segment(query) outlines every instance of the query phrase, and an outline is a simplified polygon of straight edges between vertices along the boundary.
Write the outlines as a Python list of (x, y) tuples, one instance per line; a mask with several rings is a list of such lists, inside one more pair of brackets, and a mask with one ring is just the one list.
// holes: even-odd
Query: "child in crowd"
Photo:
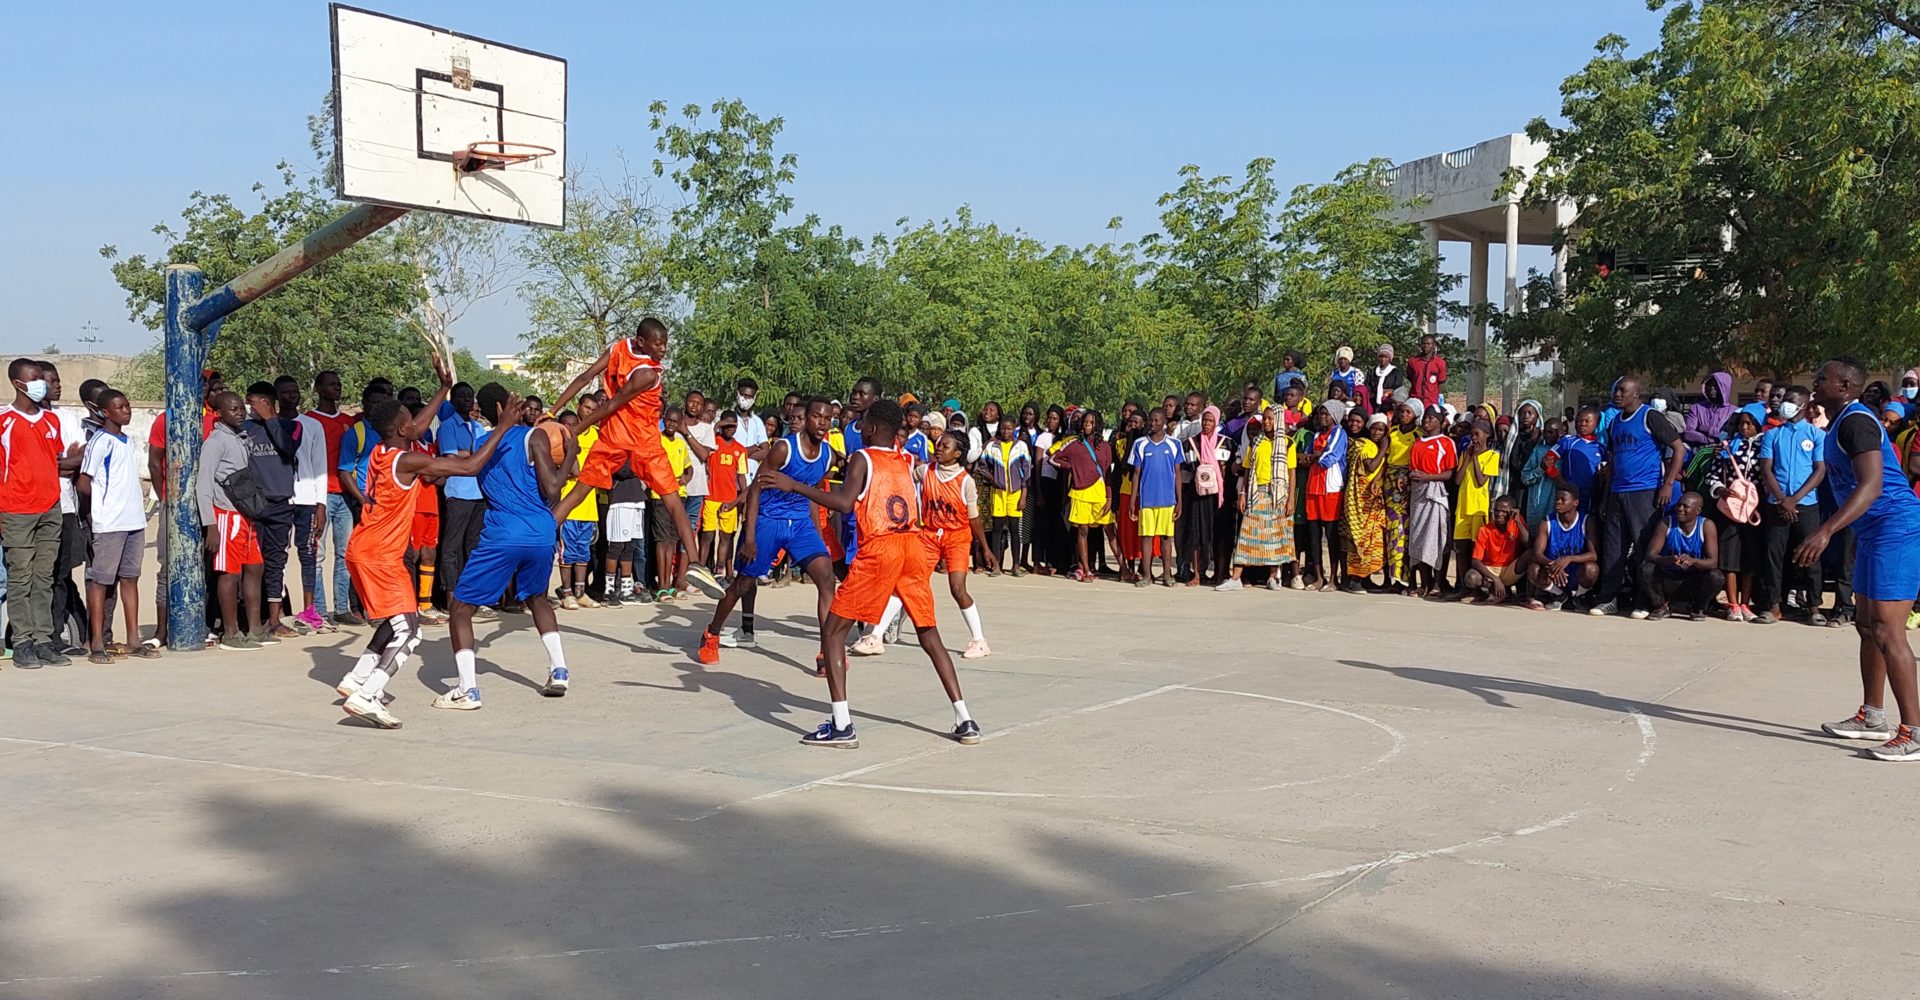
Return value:
[(741, 498), (746, 487), (747, 449), (736, 440), (739, 425), (736, 411), (730, 409), (715, 416), (715, 446), (710, 450), (706, 460), (709, 483), (701, 520), (702, 528), (703, 560), (714, 570), (723, 586), (729, 583), (734, 561), (735, 540), (739, 530)]
[(1536, 536), (1528, 574), (1537, 591), (1550, 596), (1548, 601), (1530, 600), (1528, 606), (1535, 610), (1559, 610), (1567, 600), (1585, 593), (1598, 579), (1598, 558), (1593, 536), (1588, 530), (1588, 515), (1580, 511), (1579, 493), (1570, 483), (1560, 482), (1555, 485), (1552, 514), (1544, 522)]
[(91, 636), (89, 662), (100, 664), (113, 662), (105, 642), (108, 590), (117, 586), (119, 608), (123, 610), (130, 655), (150, 659), (160, 655), (156, 648), (138, 643), (139, 577), (145, 542), (145, 513), (139, 466), (125, 430), (133, 415), (127, 397), (118, 390), (104, 389), (96, 399), (104, 426), (88, 443), (76, 482), (78, 493), (91, 499), (92, 552), (86, 571)]
[(612, 475), (613, 486), (609, 492), (606, 525), (608, 544), (604, 563), (606, 607), (619, 607), (626, 602), (651, 603), (652, 597), (645, 583), (647, 552), (646, 538), (648, 490), (645, 483), (633, 473), (630, 465), (624, 465)]
[(663, 426), (659, 433), (661, 447), (679, 485), (680, 494), (663, 497), (656, 488), (649, 493), (649, 532), (654, 540), (653, 556), (659, 585), (655, 597), (657, 601), (672, 602), (681, 595), (672, 582), (682, 578), (682, 559), (690, 559), (698, 553), (683, 553), (684, 546), (678, 544), (677, 520), (673, 514), (673, 508), (684, 501), (686, 485), (691, 477), (691, 456), (683, 437), (684, 409), (677, 405), (669, 405), (663, 412)]
[(994, 559), (1000, 566), (1008, 566), (1016, 577), (1024, 576), (1021, 547), (1021, 522), (1026, 506), (1026, 491), (1033, 466), (1032, 453), (1025, 441), (1016, 438), (1016, 418), (1009, 414), (1000, 419), (994, 439), (985, 446), (981, 461), (986, 467), (990, 484), (986, 513), (989, 518), (988, 542)]
[(1168, 436), (1166, 411), (1163, 407), (1148, 411), (1146, 435), (1135, 440), (1131, 450), (1129, 464), (1133, 471), (1132, 514), (1137, 524), (1142, 556), (1142, 573), (1136, 580), (1136, 586), (1145, 587), (1152, 581), (1152, 560), (1157, 550), (1161, 563), (1160, 585), (1173, 587), (1173, 542), (1174, 526), (1181, 514), (1180, 472), (1183, 456), (1182, 446)]
[(1491, 445), (1492, 424), (1484, 419), (1475, 419), (1467, 431), (1467, 445), (1463, 450), (1456, 474), (1457, 498), (1455, 506), (1456, 515), (1453, 534), (1457, 571), (1456, 582), (1463, 593), (1466, 589), (1466, 577), (1480, 529), (1489, 522), (1492, 507), (1493, 485), (1501, 470), (1500, 455)]
[(1582, 514), (1594, 513), (1595, 492), (1598, 484), (1600, 470), (1606, 460), (1604, 445), (1597, 436), (1600, 422), (1600, 410), (1589, 405), (1581, 409), (1574, 420), (1574, 433), (1563, 435), (1549, 451), (1545, 464), (1547, 475), (1553, 480), (1566, 483), (1573, 487), (1579, 500), (1579, 509)]
[[(560, 607), (564, 610), (591, 609), (602, 606), (586, 590), (594, 543), (597, 537), (599, 516), (599, 490), (586, 489), (579, 502), (560, 524)], [(558, 418), (559, 424), (575, 439), (579, 463), (584, 465), (593, 441), (598, 439), (598, 426), (588, 426), (581, 432), (582, 417), (572, 411), (564, 411)], [(563, 496), (573, 493), (577, 479), (568, 479), (563, 490)], [(581, 410), (591, 413), (591, 404), (587, 395), (580, 398)]]
[(1462, 576), (1463, 588), (1475, 604), (1502, 604), (1509, 600), (1511, 589), (1519, 584), (1529, 561), (1528, 552), (1529, 532), (1523, 520), (1517, 516), (1517, 506), (1511, 496), (1503, 495), (1494, 502), (1489, 520), (1478, 531), (1469, 554), (1468, 566)]

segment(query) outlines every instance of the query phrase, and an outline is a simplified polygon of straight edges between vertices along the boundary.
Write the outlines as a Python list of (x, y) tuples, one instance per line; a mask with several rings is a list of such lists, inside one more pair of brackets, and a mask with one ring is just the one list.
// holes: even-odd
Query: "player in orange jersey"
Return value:
[[(843, 485), (830, 492), (792, 479), (765, 462), (758, 480), (765, 487), (797, 493), (824, 507), (853, 515), (861, 541), (845, 579), (840, 585), (822, 629), (822, 651), (826, 658), (832, 717), (800, 742), (810, 746), (856, 748), (859, 742), (852, 726), (846, 691), (847, 637), (855, 621), (876, 624), (890, 596), (898, 596), (913, 620), (920, 643), (935, 668), (956, 715), (951, 737), (965, 746), (980, 742), (980, 729), (968, 712), (952, 663), (937, 631), (929, 582), (933, 558), (920, 536), (919, 490), (914, 480), (912, 458), (895, 448), (869, 444), (848, 459)], [(884, 399), (871, 402), (861, 420), (861, 434), (867, 442), (894, 442), (903, 415), (899, 404)]]
[(700, 546), (684, 507), (671, 502), (679, 495), (680, 483), (661, 441), (661, 392), (669, 331), (663, 322), (651, 316), (640, 321), (633, 336), (616, 341), (597, 361), (575, 378), (552, 404), (559, 411), (595, 378), (601, 378), (610, 397), (606, 404), (581, 420), (581, 429), (600, 424), (600, 436), (584, 462), (574, 486), (553, 513), (560, 522), (582, 501), (588, 489), (611, 490), (613, 474), (627, 464), (658, 496), (665, 497), (682, 547), (689, 556), (670, 587), (683, 592), (690, 572), (707, 588), (718, 588), (711, 571), (695, 562)]
[(433, 401), (414, 417), (397, 399), (379, 402), (367, 414), (368, 423), (383, 436), (370, 457), (364, 513), (349, 542), (345, 558), (349, 574), (370, 619), (380, 624), (351, 672), (336, 687), (346, 713), (383, 729), (399, 729), (401, 722), (385, 709), (384, 689), (419, 644), (421, 624), (416, 593), (405, 559), (422, 490), (419, 478), (477, 475), (492, 455), (502, 435), (491, 435), (483, 448), (465, 457), (438, 457), (413, 450), (413, 444), (427, 430), (454, 380), (438, 356), (433, 359), (442, 384)]

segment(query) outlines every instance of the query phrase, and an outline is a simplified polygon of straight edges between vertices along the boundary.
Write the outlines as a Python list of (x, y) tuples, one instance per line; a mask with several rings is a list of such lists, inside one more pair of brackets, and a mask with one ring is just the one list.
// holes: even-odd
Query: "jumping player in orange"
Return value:
[[(842, 487), (830, 492), (796, 481), (767, 462), (761, 466), (760, 486), (796, 493), (828, 509), (853, 513), (861, 542), (822, 628), (822, 651), (826, 658), (832, 717), (800, 742), (810, 746), (858, 748), (846, 694), (847, 637), (855, 621), (876, 624), (890, 596), (898, 596), (913, 620), (921, 646), (933, 664), (956, 715), (951, 737), (965, 746), (980, 742), (980, 728), (968, 713), (952, 663), (937, 631), (929, 582), (933, 556), (920, 538), (919, 491), (913, 476), (913, 459), (896, 448), (869, 444), (849, 458)], [(900, 406), (891, 400), (875, 400), (862, 416), (860, 433), (867, 442), (894, 441), (903, 415)]]
[[(611, 490), (613, 474), (629, 462), (634, 473), (661, 497), (677, 498), (681, 486), (660, 439), (661, 395), (668, 330), (659, 319), (649, 316), (640, 321), (633, 336), (616, 341), (597, 361), (575, 378), (552, 404), (558, 411), (596, 378), (601, 378), (610, 397), (606, 404), (581, 420), (580, 429), (601, 424), (601, 435), (580, 469), (575, 486), (553, 511), (560, 522), (580, 503), (589, 489)], [(689, 572), (711, 589), (718, 586), (710, 571), (694, 562), (700, 547), (684, 508), (669, 501), (668, 506), (681, 544), (688, 556), (671, 588), (684, 592)]]
[(402, 723), (385, 709), (384, 688), (419, 645), (421, 624), (417, 594), (405, 559), (422, 490), (419, 477), (473, 476), (489, 461), (502, 435), (492, 435), (483, 448), (465, 457), (436, 457), (413, 450), (414, 443), (425, 432), (454, 381), (438, 355), (433, 360), (442, 388), (416, 418), (397, 399), (380, 402), (367, 413), (367, 421), (382, 437), (370, 456), (365, 511), (349, 542), (345, 558), (350, 577), (370, 620), (380, 622), (364, 653), (335, 689), (345, 700), (342, 707), (347, 714), (384, 729), (399, 729)]

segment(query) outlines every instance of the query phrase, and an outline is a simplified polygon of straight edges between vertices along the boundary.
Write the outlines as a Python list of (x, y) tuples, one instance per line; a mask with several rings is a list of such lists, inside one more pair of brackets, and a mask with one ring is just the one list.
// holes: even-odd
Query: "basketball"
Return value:
[(551, 456), (557, 466), (565, 460), (566, 441), (573, 436), (573, 432), (557, 420), (550, 417), (546, 417), (536, 421), (535, 428), (545, 431), (549, 443)]

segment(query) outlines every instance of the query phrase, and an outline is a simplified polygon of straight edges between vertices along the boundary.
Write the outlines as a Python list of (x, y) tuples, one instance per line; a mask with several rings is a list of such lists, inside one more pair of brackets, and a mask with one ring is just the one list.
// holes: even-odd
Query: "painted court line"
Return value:
[(0, 742), (32, 744), (34, 749), (66, 749), (125, 758), (209, 766), (248, 773), (265, 774), (350, 784), (357, 784), (431, 792), (459, 794), (517, 802), (548, 805), (614, 814), (633, 814), (633, 810), (599, 805), (573, 800), (395, 780), (330, 774), (201, 758), (168, 755), (73, 742), (56, 742), (0, 737)]
[[(839, 785), (851, 779), (883, 769), (960, 749), (957, 744), (935, 747), (831, 775), (784, 787), (734, 802), (725, 803), (685, 819), (684, 822), (699, 822), (735, 806), (773, 799), (819, 787)], [(1187, 684), (1171, 684), (1114, 699), (1094, 705), (1058, 713), (986, 733), (982, 738), (983, 742), (1063, 719), (1098, 712), (1221, 678), (1230, 675), (1222, 672)]]

